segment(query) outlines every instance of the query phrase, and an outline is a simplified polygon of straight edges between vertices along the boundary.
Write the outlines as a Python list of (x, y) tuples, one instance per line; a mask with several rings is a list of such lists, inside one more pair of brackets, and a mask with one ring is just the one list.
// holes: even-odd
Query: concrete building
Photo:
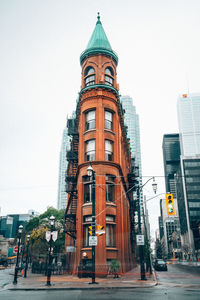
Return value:
[(86, 174), (90, 163), (95, 173), (95, 205), (96, 225), (104, 226), (105, 233), (98, 237), (98, 242), (95, 248), (96, 258), (95, 262), (97, 275), (107, 274), (111, 259), (117, 259), (120, 263), (122, 273), (132, 268), (135, 256), (134, 231), (134, 225), (130, 216), (130, 212), (133, 207), (133, 200), (132, 193), (127, 191), (132, 187), (128, 177), (131, 171), (131, 157), (130, 146), (124, 122), (123, 109), (120, 102), (119, 87), (117, 80), (117, 71), (118, 57), (112, 49), (105, 33), (99, 15), (96, 26), (85, 51), (81, 54), (80, 59), (82, 71), (81, 89), (77, 105), (75, 118), (68, 121), (68, 133), (72, 138), (71, 149), (67, 152), (68, 166), (66, 179), (67, 183), (68, 201), (65, 215), (66, 221), (66, 239), (67, 263), (70, 270), (74, 273), (83, 266), (91, 266), (92, 250), (89, 240), (89, 234), (92, 218), (92, 179)]

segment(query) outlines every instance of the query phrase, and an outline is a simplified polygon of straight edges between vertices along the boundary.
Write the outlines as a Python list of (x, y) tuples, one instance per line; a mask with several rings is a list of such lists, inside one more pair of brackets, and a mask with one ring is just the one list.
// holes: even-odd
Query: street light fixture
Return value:
[[(142, 190), (145, 185), (151, 180), (153, 179), (153, 183), (152, 185), (154, 193), (156, 193), (157, 189), (157, 185), (154, 177), (152, 177), (146, 181), (141, 187), (140, 184), (137, 188), (137, 199), (138, 217), (138, 234), (141, 235), (141, 219), (140, 202), (140, 190)], [(144, 261), (144, 252), (143, 245), (140, 244), (139, 246), (140, 264), (140, 268), (141, 280), (146, 280), (145, 270)]]
[(15, 269), (14, 276), (13, 284), (17, 284), (17, 280), (19, 265), (19, 254), (21, 241), (21, 237), (23, 229), (23, 225), (19, 225), (18, 232), (18, 244), (17, 257)]
[[(94, 238), (95, 234), (96, 219), (95, 214), (95, 173), (91, 165), (92, 164), (90, 164), (87, 169), (87, 173), (89, 177), (92, 177), (92, 235)], [(92, 280), (91, 284), (96, 284), (95, 279), (95, 247), (93, 244), (92, 249)]]
[(52, 215), (50, 218), (51, 231), (50, 232), (49, 248), (48, 262), (47, 271), (47, 280), (46, 284), (47, 286), (51, 286), (51, 272), (52, 256), (52, 235), (54, 227), (55, 221), (55, 217)]
[(24, 278), (28, 277), (27, 276), (28, 263), (29, 255), (29, 245), (30, 235), (27, 235), (27, 239), (26, 254), (26, 260), (24, 274)]

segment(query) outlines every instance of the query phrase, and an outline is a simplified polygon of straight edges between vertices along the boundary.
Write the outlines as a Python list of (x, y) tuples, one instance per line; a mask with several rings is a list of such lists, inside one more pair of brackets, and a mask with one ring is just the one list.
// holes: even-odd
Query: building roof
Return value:
[(89, 41), (85, 51), (81, 54), (80, 59), (81, 64), (82, 64), (86, 57), (98, 54), (100, 53), (111, 56), (115, 61), (117, 65), (118, 62), (118, 58), (116, 54), (112, 49), (105, 32), (103, 28), (102, 24), (100, 20), (100, 16), (99, 13), (98, 13), (96, 25), (91, 37)]

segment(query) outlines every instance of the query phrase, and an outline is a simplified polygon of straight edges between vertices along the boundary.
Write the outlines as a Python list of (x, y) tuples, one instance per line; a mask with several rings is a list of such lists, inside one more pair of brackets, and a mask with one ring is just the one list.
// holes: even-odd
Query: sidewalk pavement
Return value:
[(33, 274), (29, 271), (27, 274), (27, 278), (22, 277), (18, 277), (18, 283), (16, 284), (11, 283), (6, 286), (6, 289), (11, 290), (66, 290), (64, 289), (71, 290), (75, 290), (98, 289), (111, 289), (118, 288), (122, 289), (129, 288), (139, 288), (143, 287), (148, 288), (157, 285), (157, 281), (156, 278), (155, 273), (151, 274), (147, 273), (145, 281), (140, 280), (140, 268), (138, 265), (137, 267), (115, 279), (114, 280), (113, 275), (109, 275), (105, 278), (100, 278), (96, 277), (97, 284), (88, 284), (93, 280), (90, 278), (79, 278), (74, 275), (55, 275), (51, 276), (51, 286), (46, 286), (46, 282), (47, 278), (46, 276), (42, 276), (38, 274)]

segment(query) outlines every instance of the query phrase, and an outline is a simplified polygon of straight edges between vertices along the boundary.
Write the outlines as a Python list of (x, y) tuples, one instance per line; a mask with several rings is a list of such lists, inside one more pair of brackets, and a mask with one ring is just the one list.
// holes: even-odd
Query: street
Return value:
[[(152, 287), (146, 288), (142, 287), (142, 281), (141, 283), (141, 287), (135, 288), (122, 288), (118, 287), (110, 289), (99, 289), (99, 285), (96, 289), (86, 289), (72, 290), (68, 289), (56, 290), (30, 290), (26, 291), (20, 290), (17, 291), (7, 290), (5, 285), (4, 289), (1, 289), (0, 295), (0, 299), (4, 299), (11, 300), (11, 299), (20, 300), (23, 298), (31, 300), (32, 299), (37, 300), (52, 300), (56, 298), (63, 299), (84, 300), (88, 300), (117, 299), (115, 300), (124, 299), (132, 299), (143, 300), (149, 298), (156, 300), (160, 299), (164, 300), (168, 299), (173, 300), (177, 299), (184, 300), (200, 300), (200, 267), (174, 264), (174, 265), (169, 264), (167, 272), (156, 272), (156, 276), (158, 281), (158, 284)], [(9, 280), (13, 279), (9, 276), (10, 270), (1, 270), (0, 273), (1, 286)]]

